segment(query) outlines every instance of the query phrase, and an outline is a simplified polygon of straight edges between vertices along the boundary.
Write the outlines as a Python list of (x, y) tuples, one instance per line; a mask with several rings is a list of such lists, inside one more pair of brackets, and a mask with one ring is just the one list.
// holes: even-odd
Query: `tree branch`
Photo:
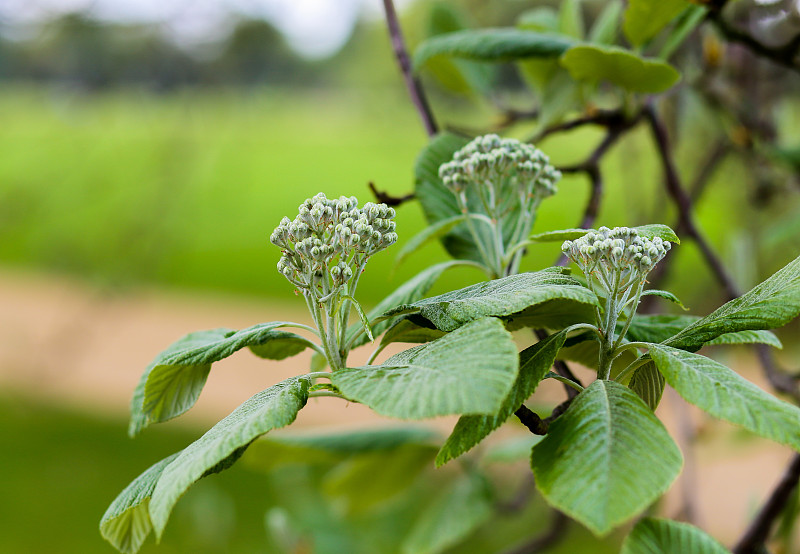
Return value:
[(759, 554), (766, 552), (765, 545), (774, 522), (783, 510), (793, 491), (796, 487), (800, 478), (800, 454), (794, 454), (783, 476), (754, 520), (739, 541), (732, 550), (733, 554)]
[(383, 203), (389, 206), (398, 206), (404, 203), (415, 199), (415, 193), (410, 193), (403, 196), (396, 197), (391, 195), (385, 191), (381, 191), (376, 188), (373, 182), (370, 181), (367, 185), (375, 198), (379, 203)]
[(709, 12), (708, 18), (728, 41), (741, 44), (754, 53), (792, 70), (800, 72), (800, 68), (796, 62), (800, 46), (800, 34), (781, 47), (771, 47), (764, 44), (752, 36), (729, 24), (722, 16), (719, 10), (713, 10)]
[(572, 402), (574, 397), (571, 397), (558, 405), (548, 417), (543, 419), (537, 414), (523, 404), (520, 408), (515, 411), (515, 415), (523, 425), (527, 427), (532, 434), (543, 436), (547, 434), (550, 425), (568, 409)]
[(392, 0), (383, 0), (383, 4), (394, 53), (398, 63), (412, 101), (422, 121), (428, 136), (433, 136), (439, 131), (424, 91), (418, 78), (414, 76), (410, 60), (395, 8)]

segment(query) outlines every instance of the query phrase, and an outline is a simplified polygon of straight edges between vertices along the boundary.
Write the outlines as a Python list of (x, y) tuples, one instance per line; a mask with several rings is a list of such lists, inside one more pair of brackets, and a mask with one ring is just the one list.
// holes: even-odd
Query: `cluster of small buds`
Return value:
[(439, 170), (440, 177), (446, 186), (457, 195), (473, 184), (478, 185), (489, 183), (498, 188), (509, 186), (516, 188), (527, 197), (539, 199), (552, 195), (557, 191), (556, 184), (562, 174), (550, 164), (548, 156), (533, 146), (514, 139), (502, 138), (494, 133), (476, 138), (454, 154), (453, 160), (442, 165)]
[[(283, 254), (278, 264), (278, 270), (291, 282), (300, 288), (322, 292), (332, 288), (341, 287), (353, 277), (355, 271), (360, 271), (367, 258), (397, 242), (394, 218), (395, 210), (383, 204), (367, 203), (360, 209), (356, 197), (347, 198), (343, 196), (336, 200), (328, 199), (322, 192), (299, 205), (298, 215), (293, 221), (284, 217), (270, 237), (270, 241), (281, 249)], [(327, 288), (321, 279), (329, 277)]]
[(637, 230), (624, 227), (617, 227), (612, 230), (602, 226), (599, 230), (590, 232), (575, 241), (565, 241), (562, 246), (562, 251), (588, 275), (595, 270), (598, 266), (610, 273), (629, 271), (634, 270), (641, 276), (646, 275), (666, 254), (671, 249), (671, 244), (657, 236), (652, 239), (639, 236)]

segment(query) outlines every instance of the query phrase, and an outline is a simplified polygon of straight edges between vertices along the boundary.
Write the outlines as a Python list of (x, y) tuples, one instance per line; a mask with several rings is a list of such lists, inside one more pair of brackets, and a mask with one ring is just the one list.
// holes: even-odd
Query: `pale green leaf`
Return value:
[(380, 414), (405, 419), (418, 419), (451, 414), (490, 414), (498, 411), (514, 382), (518, 371), (518, 356), (514, 341), (498, 319), (484, 318), (468, 324), (434, 341), (397, 354), (380, 365), (341, 369), (332, 374), (331, 381), (347, 398), (365, 404)]
[(622, 48), (612, 46), (583, 44), (573, 46), (562, 55), (560, 62), (576, 80), (592, 82), (607, 81), (628, 91), (642, 93), (660, 93), (670, 88), (680, 80), (680, 73), (671, 65), (658, 59), (644, 58)]
[(129, 433), (134, 436), (149, 424), (166, 421), (184, 413), (195, 404), (207, 379), (212, 363), (219, 361), (246, 347), (262, 345), (275, 338), (281, 337), (272, 331), (277, 328), (293, 324), (289, 322), (272, 322), (255, 325), (239, 332), (224, 328), (191, 333), (177, 341), (157, 356), (144, 373), (133, 395)]
[(153, 528), (148, 508), (152, 493), (165, 467), (175, 459), (180, 453), (176, 453), (158, 462), (149, 468), (126, 487), (111, 504), (103, 516), (100, 523), (100, 534), (118, 550), (126, 554), (131, 554), (137, 552)]
[[(585, 235), (590, 232), (597, 232), (593, 229), (574, 228), (570, 229), (558, 230), (535, 234), (530, 236), (529, 240), (537, 242), (559, 242), (567, 240), (575, 240)], [(662, 224), (651, 224), (635, 227), (633, 227), (641, 237), (651, 239), (658, 237), (665, 241), (680, 244), (680, 240), (671, 228)]]
[(597, 535), (604, 535), (644, 509), (664, 493), (681, 470), (682, 456), (663, 425), (637, 395), (616, 382), (597, 380), (577, 396), (568, 410), (552, 423), (545, 438), (532, 449), (532, 466), (537, 487), (549, 503), (586, 526)]
[(525, 11), (519, 15), (516, 22), (516, 26), (521, 29), (548, 32), (557, 32), (559, 24), (559, 15), (551, 6), (538, 6)]
[(779, 349), (783, 349), (783, 345), (780, 340), (773, 332), (765, 330), (747, 330), (721, 335), (714, 339), (705, 343), (706, 346), (717, 345), (757, 344), (764, 344), (772, 346)]
[(651, 410), (655, 411), (659, 404), (665, 387), (665, 379), (651, 360), (635, 370), (628, 385), (629, 388), (633, 391), (649, 406)]
[(624, 16), (623, 31), (630, 42), (635, 46), (639, 46), (654, 36), (664, 27), (690, 5), (686, 0), (630, 0)]
[(502, 425), (533, 393), (542, 379), (551, 367), (558, 351), (563, 345), (567, 335), (563, 331), (546, 338), (521, 352), (519, 373), (513, 387), (497, 413), (490, 415), (465, 415), (460, 418), (451, 434), (440, 450), (436, 458), (437, 467), (464, 454), (479, 443), (493, 431)]
[[(454, 260), (433, 265), (422, 271), (404, 283), (388, 295), (371, 310), (367, 314), (367, 319), (372, 323), (371, 328), (374, 336), (378, 336), (392, 326), (400, 317), (380, 319), (384, 313), (400, 305), (416, 301), (426, 294), (444, 272), (452, 268), (464, 265), (460, 260)], [(357, 323), (350, 326), (347, 331), (347, 341), (353, 348), (367, 343), (369, 339), (361, 324)]]
[(663, 519), (645, 518), (638, 522), (623, 543), (621, 554), (730, 554), (728, 550), (712, 537), (696, 527), (686, 523)]
[(618, 31), (620, 17), (623, 7), (621, 0), (609, 0), (595, 20), (588, 37), (588, 42), (598, 44), (612, 44), (616, 42)]
[(495, 444), (489, 445), (481, 459), (482, 463), (486, 464), (501, 463), (512, 463), (529, 459), (532, 447), (542, 440), (543, 436), (539, 435), (535, 435), (527, 433)]
[(204, 476), (227, 468), (239, 457), (253, 440), (274, 429), (286, 426), (293, 422), (298, 412), (307, 402), (310, 379), (303, 377), (294, 377), (281, 382), (251, 397), (197, 440), (186, 448), (166, 466), (153, 491), (150, 503), (150, 514), (157, 537), (161, 536), (174, 505), (192, 484)]
[(701, 6), (690, 6), (678, 20), (669, 34), (659, 52), (658, 57), (667, 61), (698, 26), (702, 24), (706, 17), (707, 11), (705, 7)]
[(278, 360), (282, 360), (295, 355), (310, 347), (312, 343), (306, 338), (291, 332), (275, 330), (271, 332), (271, 338), (266, 342), (262, 344), (248, 346), (251, 352), (257, 356), (265, 359)]
[(561, 34), (580, 40), (583, 39), (585, 33), (581, 7), (582, 0), (561, 0), (559, 12), (559, 30)]
[(562, 299), (589, 305), (597, 305), (597, 297), (587, 288), (568, 274), (564, 268), (549, 268), (536, 272), (520, 274), (476, 284), (465, 288), (400, 306), (386, 315), (394, 315), (415, 313), (430, 321), (440, 330), (451, 331), (468, 322), (488, 316), (495, 317), (511, 316), (531, 307), (553, 300)]
[(442, 494), (420, 514), (401, 548), (402, 554), (436, 554), (456, 544), (489, 519), (493, 512), (490, 493), (486, 483), (478, 476), (467, 475), (457, 480), (451, 488)]
[(695, 350), (704, 344), (723, 334), (748, 330), (773, 329), (784, 325), (796, 317), (800, 312), (800, 256), (742, 296), (728, 302), (709, 315), (700, 319), (682, 330), (674, 336), (665, 341), (667, 345), (688, 350)]
[(789, 446), (800, 452), (800, 409), (769, 394), (720, 363), (698, 354), (661, 345), (650, 344), (650, 355), (668, 383), (688, 402), (697, 406), (715, 417), (740, 425), (758, 435)]
[(437, 329), (419, 325), (406, 316), (404, 316), (391, 326), (384, 334), (381, 340), (381, 347), (395, 342), (414, 343), (426, 343), (444, 336), (445, 332), (441, 331)]
[(668, 291), (657, 289), (649, 289), (642, 292), (642, 297), (647, 296), (656, 296), (667, 300), (677, 305), (683, 309), (688, 310), (684, 304), (680, 300), (677, 296), (672, 293)]
[(462, 214), (441, 220), (428, 226), (422, 231), (410, 239), (401, 249), (398, 253), (394, 264), (399, 265), (410, 255), (432, 240), (438, 239), (446, 234), (457, 225), (466, 219)]
[(548, 34), (512, 28), (485, 28), (476, 30), (464, 30), (433, 37), (421, 43), (414, 53), (413, 64), (416, 71), (434, 56), (443, 55), (488, 62), (499, 62), (530, 58), (557, 57), (573, 44), (574, 40), (567, 36), (556, 34)]

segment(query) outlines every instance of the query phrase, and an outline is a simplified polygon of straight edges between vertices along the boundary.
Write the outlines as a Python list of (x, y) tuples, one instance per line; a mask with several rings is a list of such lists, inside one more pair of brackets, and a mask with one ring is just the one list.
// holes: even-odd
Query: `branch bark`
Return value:
[(394, 5), (392, 0), (383, 0), (383, 4), (394, 53), (402, 74), (412, 101), (422, 121), (428, 136), (433, 136), (439, 131), (426, 96), (418, 78), (414, 75), (410, 59)]

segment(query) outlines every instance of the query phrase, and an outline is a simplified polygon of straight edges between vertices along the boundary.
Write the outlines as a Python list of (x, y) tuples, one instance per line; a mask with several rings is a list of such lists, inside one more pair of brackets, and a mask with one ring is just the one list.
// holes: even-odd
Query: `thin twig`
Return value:
[(709, 11), (708, 18), (728, 41), (741, 44), (756, 54), (794, 71), (800, 71), (797, 62), (797, 57), (800, 50), (800, 35), (796, 36), (785, 45), (777, 47), (770, 47), (761, 42), (754, 37), (728, 23), (722, 16), (719, 11)]
[(368, 186), (373, 195), (378, 202), (383, 203), (389, 206), (398, 206), (404, 203), (415, 199), (415, 193), (410, 193), (399, 197), (391, 195), (385, 191), (381, 191), (376, 188), (373, 182), (369, 181)]
[(759, 554), (766, 552), (765, 543), (769, 537), (770, 532), (775, 521), (783, 510), (800, 479), (800, 454), (794, 454), (783, 476), (754, 520), (732, 550), (733, 554)]
[(419, 80), (414, 74), (395, 8), (392, 0), (383, 0), (387, 24), (394, 53), (399, 65), (411, 99), (422, 121), (428, 136), (433, 136), (439, 131), (426, 96)]
[(583, 126), (591, 125), (602, 126), (608, 128), (615, 128), (624, 126), (626, 121), (625, 113), (621, 110), (599, 110), (590, 114), (564, 122), (552, 125), (542, 130), (531, 138), (529, 142), (538, 142), (550, 135), (562, 132), (570, 131)]

